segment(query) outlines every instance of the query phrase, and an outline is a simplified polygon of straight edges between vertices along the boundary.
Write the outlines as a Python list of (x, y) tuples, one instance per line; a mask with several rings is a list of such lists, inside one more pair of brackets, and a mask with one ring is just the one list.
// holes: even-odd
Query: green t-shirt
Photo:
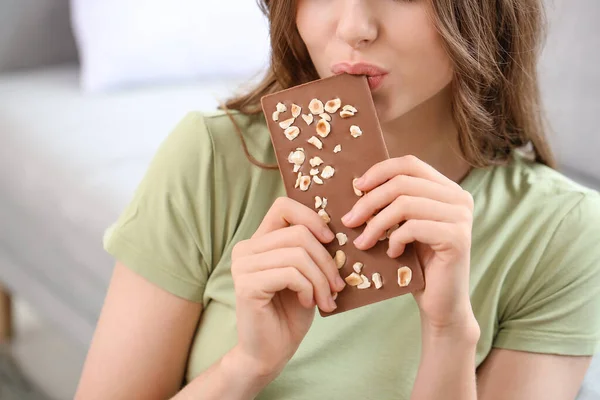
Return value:
[[(470, 286), (473, 309), (482, 331), (477, 350), (477, 366), (481, 363), (493, 347), (533, 352), (569, 355), (593, 355), (600, 341), (600, 195), (575, 183), (555, 171), (516, 155), (509, 165), (473, 170), (461, 184), (475, 199)], [(186, 299), (203, 304), (204, 310), (190, 354), (187, 379), (191, 380), (214, 363), (236, 344), (235, 294), (230, 269), (232, 246), (253, 234), (274, 200), (285, 193), (279, 171), (258, 168), (249, 162), (231, 122), (223, 112), (209, 114), (189, 113), (161, 146), (131, 202), (117, 222), (106, 231), (105, 244), (107, 251), (135, 272), (167, 291)], [(327, 318), (316, 315), (313, 325), (293, 358), (278, 378), (263, 391), (257, 399), (408, 399), (415, 379), (420, 353), (420, 328), (418, 308), (412, 296), (407, 295)], [(234, 118), (242, 131), (250, 153), (258, 160), (270, 164), (276, 161), (264, 119), (252, 118), (236, 113)]]

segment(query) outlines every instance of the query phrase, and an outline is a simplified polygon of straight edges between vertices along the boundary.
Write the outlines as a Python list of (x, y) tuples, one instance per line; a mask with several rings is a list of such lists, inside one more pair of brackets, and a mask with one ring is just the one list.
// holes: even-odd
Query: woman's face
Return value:
[(431, 19), (429, 1), (422, 0), (298, 0), (297, 16), (296, 20), (298, 29), (319, 75), (325, 77), (344, 72), (370, 75), (369, 81), (378, 113), (384, 123), (403, 115), (440, 93), (451, 81), (453, 72), (450, 59), (442, 46), (441, 38)]

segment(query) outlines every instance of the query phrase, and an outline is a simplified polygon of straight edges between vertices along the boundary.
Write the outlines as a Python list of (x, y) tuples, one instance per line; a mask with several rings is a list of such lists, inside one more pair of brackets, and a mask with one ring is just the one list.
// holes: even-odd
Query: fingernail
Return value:
[(353, 243), (357, 246), (359, 246), (363, 244), (364, 240), (364, 236), (362, 234), (357, 238), (355, 239)]
[(342, 276), (337, 276), (336, 280), (336, 284), (339, 290), (341, 290), (345, 287), (346, 283), (345, 282), (341, 277)]
[(324, 228), (323, 230), (323, 234), (326, 240), (332, 241), (335, 236), (332, 231), (328, 228)]
[(346, 223), (351, 221), (353, 216), (353, 212), (352, 210), (342, 217), (342, 221)]
[(329, 299), (330, 306), (334, 311), (337, 307), (337, 305), (331, 296)]

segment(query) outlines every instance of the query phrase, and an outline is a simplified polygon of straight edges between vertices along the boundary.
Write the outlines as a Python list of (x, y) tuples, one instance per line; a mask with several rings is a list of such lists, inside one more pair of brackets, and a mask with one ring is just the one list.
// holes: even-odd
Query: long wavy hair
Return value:
[[(528, 146), (536, 160), (555, 169), (556, 163), (545, 133), (545, 119), (542, 111), (537, 69), (537, 64), (545, 36), (546, 19), (542, 0), (422, 0), (431, 2), (432, 18), (454, 67), (452, 86), (453, 100), (453, 115), (459, 131), (460, 151), (467, 162), (476, 168), (504, 164), (509, 160), (513, 150)], [(224, 108), (255, 116), (262, 112), (260, 102), (262, 96), (320, 78), (295, 25), (297, 0), (258, 0), (259, 5), (269, 21), (272, 53), (270, 64), (264, 79), (249, 92), (225, 102)], [(257, 162), (248, 152), (240, 132), (246, 155), (254, 164), (264, 168), (277, 168)]]

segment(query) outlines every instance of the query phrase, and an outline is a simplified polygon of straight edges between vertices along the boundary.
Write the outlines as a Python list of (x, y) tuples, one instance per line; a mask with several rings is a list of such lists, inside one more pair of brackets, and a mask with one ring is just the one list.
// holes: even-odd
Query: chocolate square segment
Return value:
[[(318, 212), (326, 219), (330, 219), (329, 225), (334, 233), (347, 235), (347, 243), (341, 246), (338, 238), (325, 246), (333, 258), (337, 250), (342, 250), (347, 258), (340, 270), (343, 279), (355, 273), (354, 263), (363, 263), (361, 272), (353, 276), (361, 286), (348, 285), (337, 297), (338, 308), (332, 313), (319, 312), (325, 317), (423, 289), (425, 284), (422, 271), (413, 245), (409, 245), (400, 258), (392, 259), (387, 256), (388, 240), (381, 240), (373, 248), (362, 252), (354, 247), (353, 242), (365, 228), (348, 229), (340, 220), (353, 206), (359, 197), (353, 186), (353, 180), (359, 177), (375, 164), (389, 158), (387, 150), (366, 77), (343, 74), (308, 83), (263, 97), (262, 104), (287, 196)], [(383, 285), (377, 290), (373, 276), (376, 272), (380, 274)], [(409, 267), (401, 269), (402, 285), (410, 278), (407, 286), (399, 285), (399, 271), (400, 267)], [(327, 198), (325, 206), (316, 207), (317, 203), (322, 203)], [(370, 286), (361, 279), (361, 275), (367, 278)], [(354, 280), (348, 277), (347, 282)]]

